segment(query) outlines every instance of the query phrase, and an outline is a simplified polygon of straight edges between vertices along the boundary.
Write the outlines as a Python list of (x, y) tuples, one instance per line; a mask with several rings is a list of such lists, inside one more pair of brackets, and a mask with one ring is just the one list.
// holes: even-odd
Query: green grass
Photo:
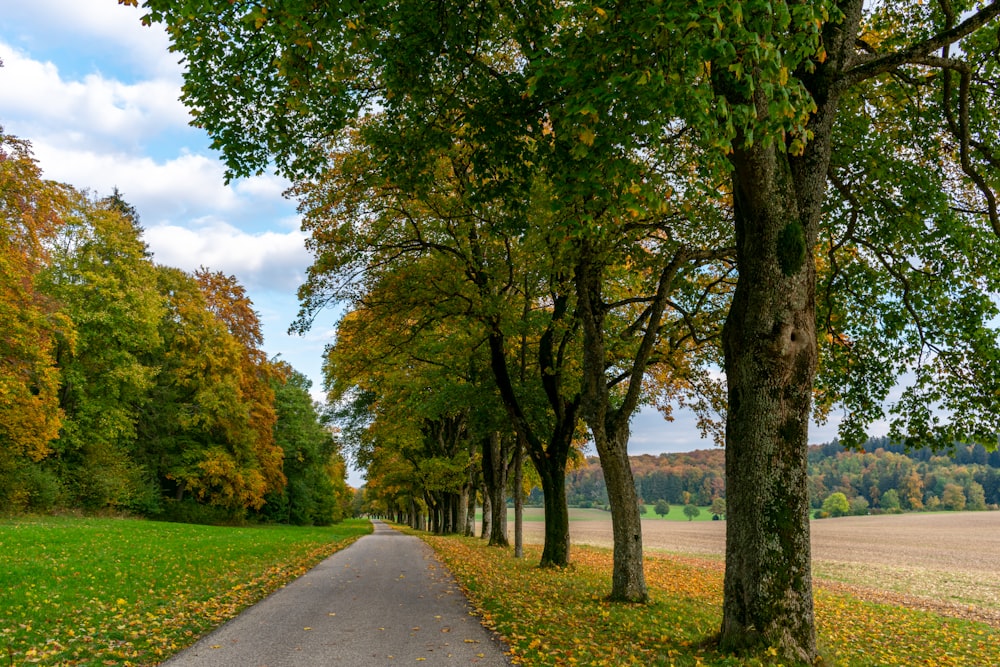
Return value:
[(713, 516), (709, 506), (699, 506), (700, 514), (692, 519), (689, 519), (684, 513), (684, 505), (670, 505), (670, 510), (668, 514), (662, 517), (655, 513), (655, 505), (646, 505), (646, 511), (642, 516), (643, 519), (677, 521), (711, 521)]
[[(486, 547), (483, 541), (471, 538), (424, 536), (464, 587), (487, 625), (504, 638), (516, 663), (536, 667), (572, 665), (646, 665), (686, 667), (747, 667), (783, 664), (775, 655), (735, 656), (718, 652), (710, 641), (721, 625), (722, 573), (721, 563), (681, 557), (647, 557), (644, 568), (652, 602), (647, 605), (611, 604), (605, 598), (610, 589), (611, 551), (574, 546), (569, 569), (538, 569), (539, 547), (528, 546), (525, 559), (514, 560), (509, 550)], [(847, 594), (818, 590), (816, 594), (816, 617), (823, 664), (830, 667), (869, 667), (885, 665), (1000, 665), (1000, 631), (985, 624), (960, 620), (896, 606), (867, 602)]]
[(331, 527), (307, 528), (282, 526), (231, 528), (117, 519), (43, 517), (0, 520), (0, 665), (36, 663), (50, 665), (133, 665), (158, 663), (343, 547), (372, 530), (369, 522), (353, 519)]

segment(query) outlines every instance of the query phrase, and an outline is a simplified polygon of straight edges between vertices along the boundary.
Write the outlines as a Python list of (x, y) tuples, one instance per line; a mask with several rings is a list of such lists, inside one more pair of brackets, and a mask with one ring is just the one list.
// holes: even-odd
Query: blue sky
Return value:
[[(177, 55), (169, 53), (167, 36), (159, 26), (145, 27), (140, 24), (141, 9), (119, 6), (115, 0), (32, 0), (6, 3), (0, 17), (0, 123), (6, 132), (30, 141), (46, 177), (106, 196), (115, 186), (140, 213), (147, 243), (157, 262), (191, 271), (201, 266), (235, 275), (247, 290), (261, 316), (268, 355), (279, 355), (313, 380), (315, 397), (321, 397), (321, 357), (324, 345), (331, 340), (335, 312), (320, 316), (307, 336), (291, 336), (286, 332), (298, 309), (295, 293), (310, 262), (294, 204), (281, 196), (288, 183), (272, 175), (240, 180), (226, 186), (223, 166), (204, 133), (188, 126), (189, 114), (178, 100), (182, 74)], [(666, 424), (655, 410), (645, 410), (633, 421), (632, 453), (682, 451), (713, 446), (701, 438), (690, 414), (678, 411), (676, 421)], [(813, 429), (812, 442), (825, 442), (834, 436), (833, 425)], [(361, 479), (355, 471), (350, 482), (357, 485)]]

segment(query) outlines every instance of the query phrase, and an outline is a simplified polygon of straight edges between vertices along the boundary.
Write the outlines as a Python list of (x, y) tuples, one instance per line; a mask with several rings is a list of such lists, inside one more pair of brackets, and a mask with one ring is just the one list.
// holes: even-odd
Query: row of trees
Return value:
[(347, 502), (344, 465), (330, 431), (319, 423), (306, 378), (286, 365), (266, 359), (257, 313), (236, 278), (202, 269), (192, 275), (153, 262), (142, 239), (137, 212), (116, 192), (102, 199), (44, 179), (26, 142), (0, 132), (0, 451), (0, 506), (16, 510), (46, 510), (56, 506), (94, 510), (124, 510), (148, 515), (195, 519), (239, 519), (249, 512), (294, 523), (328, 523), (342, 516)]
[[(732, 650), (775, 646), (784, 658), (812, 663), (816, 655), (809, 554), (808, 423), (838, 402), (846, 407), (843, 436), (860, 443), (867, 422), (885, 417), (883, 403), (903, 369), (914, 373), (893, 417), (895, 431), (926, 439), (992, 438), (996, 412), (997, 339), (987, 323), (996, 315), (998, 216), (996, 23), (1000, 2), (823, 0), (809, 1), (571, 2), (364, 2), (145, 0), (146, 21), (163, 22), (186, 66), (184, 97), (238, 176), (275, 166), (297, 182), (316, 258), (304, 292), (305, 320), (332, 301), (349, 307), (329, 356), (329, 380), (348, 401), (370, 395), (370, 425), (399, 402), (399, 375), (423, 379), (405, 387), (427, 442), (436, 422), (460, 410), (473, 440), (524, 447), (544, 490), (546, 529), (543, 564), (564, 565), (569, 559), (564, 470), (580, 425), (586, 423), (604, 469), (614, 525), (613, 599), (646, 600), (638, 506), (627, 457), (628, 422), (640, 401), (686, 400), (723, 411), (729, 510), (721, 645)], [(346, 366), (341, 360), (362, 331), (386, 370)], [(417, 396), (439, 409), (424, 415)]]
[[(854, 513), (866, 513), (869, 508), (886, 511), (934, 509), (981, 510), (1000, 505), (1000, 469), (986, 464), (962, 464), (947, 456), (932, 456), (925, 462), (879, 448), (872, 452), (855, 453), (845, 452), (811, 462), (809, 488), (811, 507), (821, 509), (826, 498), (833, 494), (842, 494), (850, 504)], [(968, 452), (972, 447), (960, 447), (961, 451)]]
[[(809, 447), (808, 487), (811, 510), (822, 510), (831, 494), (840, 494), (849, 507), (841, 513), (866, 514), (870, 511), (941, 509), (983, 510), (990, 506), (1000, 506), (1000, 468), (989, 463), (994, 456), (980, 445), (957, 445), (945, 452), (935, 453), (928, 449), (905, 453), (886, 450), (903, 448), (883, 438), (869, 440), (860, 451), (847, 450), (839, 443)], [(631, 457), (637, 494), (648, 503), (661, 499), (672, 505), (692, 503), (707, 507), (717, 498), (725, 498), (724, 452), (720, 450), (700, 450), (683, 454), (644, 455)], [(598, 458), (591, 457), (567, 474), (567, 498), (571, 505), (606, 506), (608, 502), (604, 479)]]

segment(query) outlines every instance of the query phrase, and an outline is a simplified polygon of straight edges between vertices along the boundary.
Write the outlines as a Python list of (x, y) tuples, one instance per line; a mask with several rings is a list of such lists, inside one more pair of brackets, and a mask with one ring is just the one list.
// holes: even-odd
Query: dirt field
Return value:
[[(868, 599), (892, 602), (987, 621), (1000, 627), (1000, 512), (914, 514), (826, 519), (812, 522), (813, 570), (819, 587), (848, 589)], [(648, 553), (660, 552), (695, 556), (719, 562), (724, 558), (725, 522), (686, 522), (644, 520), (643, 542)], [(572, 543), (611, 547), (611, 519), (599, 520), (572, 521), (570, 525)], [(525, 522), (525, 542), (541, 543), (544, 534), (541, 522)]]

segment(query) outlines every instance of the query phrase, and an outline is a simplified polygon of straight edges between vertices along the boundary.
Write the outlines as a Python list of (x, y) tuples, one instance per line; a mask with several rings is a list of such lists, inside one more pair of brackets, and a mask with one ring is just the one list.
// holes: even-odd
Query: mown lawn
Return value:
[(234, 528), (116, 519), (43, 517), (0, 520), (0, 664), (89, 665), (155, 665), (338, 550), (371, 531), (371, 524), (365, 520), (347, 521), (331, 527), (313, 528), (279, 526)]
[[(781, 664), (772, 658), (735, 657), (716, 652), (709, 641), (721, 624), (722, 572), (718, 562), (672, 557), (652, 557), (646, 559), (645, 570), (652, 601), (649, 605), (610, 604), (604, 599), (610, 587), (611, 553), (607, 550), (573, 546), (571, 567), (564, 570), (538, 569), (540, 547), (526, 547), (526, 559), (515, 560), (510, 550), (487, 547), (481, 539), (423, 535), (463, 586), (488, 625), (506, 639), (516, 663), (533, 666), (600, 665), (752, 666)], [(871, 667), (879, 665), (952, 665), (975, 666), (1000, 665), (1000, 631), (989, 626), (890, 605), (872, 604), (849, 595), (817, 590), (816, 613), (824, 665), (840, 667)]]

